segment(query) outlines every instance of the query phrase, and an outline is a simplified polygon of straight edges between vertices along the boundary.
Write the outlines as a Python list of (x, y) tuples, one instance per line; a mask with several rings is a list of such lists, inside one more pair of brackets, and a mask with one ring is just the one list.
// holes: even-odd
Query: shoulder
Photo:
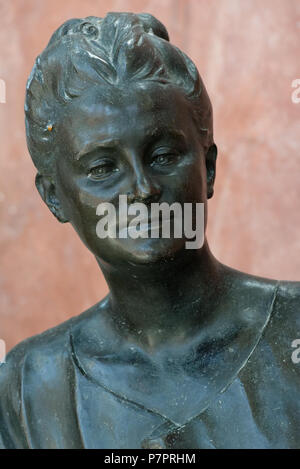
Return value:
[(268, 326), (266, 331), (270, 333), (273, 331), (282, 336), (288, 333), (300, 334), (300, 281), (285, 281), (266, 278), (245, 273), (223, 265), (224, 271), (224, 283), (230, 284), (229, 293), (239, 305), (247, 305), (248, 309), (252, 309), (256, 308), (263, 314), (268, 310), (269, 317)]
[(299, 306), (300, 298), (300, 281), (284, 281), (257, 276), (240, 271), (227, 266), (222, 266), (225, 273), (224, 277), (226, 282), (230, 282), (234, 289), (247, 296), (260, 295), (265, 293), (266, 295), (273, 294), (274, 298), (274, 308), (276, 302), (277, 305), (285, 306), (289, 308), (298, 304)]
[(286, 339), (289, 344), (295, 339), (300, 338), (300, 282), (280, 281), (277, 288), (276, 297), (274, 303), (273, 312), (270, 321), (269, 334), (272, 334), (276, 339)]
[(278, 281), (277, 302), (277, 306), (280, 307), (284, 310), (288, 311), (292, 311), (296, 308), (300, 306), (300, 281)]
[(251, 323), (256, 322), (258, 324), (267, 322), (274, 305), (277, 294), (279, 282), (276, 280), (252, 275), (232, 268), (227, 266), (221, 265), (220, 271), (221, 273), (220, 277), (224, 293), (225, 303), (230, 305), (231, 311), (236, 310), (240, 320), (244, 319), (249, 319)]
[(265, 363), (266, 367), (270, 367), (273, 362), (283, 369), (286, 377), (289, 376), (292, 382), (299, 384), (300, 374), (300, 282), (296, 281), (278, 281), (257, 277), (247, 276), (246, 284), (251, 286), (249, 292), (256, 292), (258, 297), (260, 295), (265, 296), (269, 291), (269, 317), (261, 339), (256, 350), (256, 355), (262, 357), (265, 361), (267, 356), (269, 361)]
[(244, 310), (248, 316), (250, 311), (252, 318), (254, 309), (258, 312), (254, 316), (256, 323), (260, 322), (260, 317), (266, 315), (266, 320), (261, 337), (247, 365), (247, 370), (252, 369), (252, 378), (256, 376), (259, 368), (266, 378), (268, 372), (273, 380), (277, 379), (279, 384), (285, 382), (289, 392), (298, 392), (300, 383), (300, 282), (276, 280), (246, 274), (230, 268), (226, 274), (232, 286), (231, 290), (236, 298), (239, 305), (248, 305)]
[(2, 375), (14, 372), (26, 364), (27, 367), (33, 361), (42, 371), (43, 365), (49, 363), (53, 364), (57, 361), (62, 361), (69, 355), (70, 347), (70, 336), (72, 328), (76, 327), (80, 330), (88, 326), (98, 309), (100, 305), (95, 305), (90, 308), (79, 315), (72, 318), (44, 332), (29, 338), (21, 342), (16, 346), (7, 354), (6, 361), (0, 368), (0, 383)]
[(25, 340), (12, 349), (6, 356), (6, 361), (0, 365), (0, 448), (26, 448), (27, 442), (26, 430), (27, 426), (26, 415), (26, 407), (30, 408), (35, 399), (41, 401), (43, 395), (47, 396), (47, 400), (60, 400), (64, 403), (66, 396), (66, 392), (71, 381), (71, 362), (70, 331), (74, 325), (84, 328), (94, 310), (94, 306), (80, 315), (42, 333)]
[(43, 361), (52, 361), (59, 356), (63, 357), (68, 347), (68, 331), (75, 319), (73, 318), (61, 324), (42, 333), (29, 338), (23, 341), (16, 346), (7, 354), (5, 363), (0, 368), (0, 382), (2, 377), (5, 375), (14, 374), (14, 376), (19, 369), (20, 372), (22, 368), (32, 360), (36, 361), (36, 359), (41, 367)]

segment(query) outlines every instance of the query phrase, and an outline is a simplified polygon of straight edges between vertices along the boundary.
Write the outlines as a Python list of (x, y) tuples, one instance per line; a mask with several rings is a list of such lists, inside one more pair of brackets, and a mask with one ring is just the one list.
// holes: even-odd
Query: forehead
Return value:
[(174, 88), (159, 85), (133, 86), (129, 84), (129, 88), (125, 90), (107, 87), (103, 90), (96, 86), (91, 88), (80, 97), (75, 99), (69, 104), (60, 126), (64, 142), (74, 154), (80, 152), (81, 148), (90, 142), (97, 141), (101, 142), (110, 139), (116, 139), (123, 143), (136, 142), (157, 133), (160, 129), (164, 129), (180, 133), (189, 133), (191, 129), (191, 106), (181, 91)]

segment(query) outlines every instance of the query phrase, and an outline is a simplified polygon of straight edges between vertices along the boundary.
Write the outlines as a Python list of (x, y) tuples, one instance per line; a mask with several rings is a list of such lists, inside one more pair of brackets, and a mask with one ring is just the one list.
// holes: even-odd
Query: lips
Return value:
[(162, 225), (162, 224), (167, 222), (170, 223), (170, 219), (165, 219), (161, 221), (158, 219), (143, 219), (138, 221), (138, 223), (133, 226), (130, 226), (130, 222), (129, 221), (128, 226), (125, 226), (119, 229), (119, 237), (123, 238), (128, 236), (130, 237), (133, 232), (143, 233), (146, 232), (159, 229)]

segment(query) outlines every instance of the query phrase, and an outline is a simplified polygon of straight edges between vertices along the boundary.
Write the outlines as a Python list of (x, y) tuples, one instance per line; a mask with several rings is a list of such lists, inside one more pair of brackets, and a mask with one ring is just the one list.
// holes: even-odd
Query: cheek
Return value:
[(184, 192), (186, 201), (201, 202), (205, 202), (207, 198), (206, 195), (206, 170), (205, 166), (200, 158), (197, 158), (193, 165), (190, 165), (186, 170), (182, 179), (182, 191)]
[(95, 197), (91, 194), (85, 192), (79, 187), (75, 187), (74, 190), (72, 199), (69, 204), (71, 207), (72, 212), (70, 220), (72, 224), (76, 230), (85, 241), (90, 242), (96, 237), (96, 226), (99, 218), (96, 213), (97, 207), (100, 201)]
[(58, 183), (57, 188), (57, 195), (63, 209), (64, 214), (65, 214), (70, 222), (81, 237), (86, 237), (92, 226), (96, 224), (96, 208), (98, 204), (97, 199), (86, 192), (82, 186), (79, 178), (71, 174), (71, 171), (61, 172), (61, 167), (57, 172), (57, 179)]

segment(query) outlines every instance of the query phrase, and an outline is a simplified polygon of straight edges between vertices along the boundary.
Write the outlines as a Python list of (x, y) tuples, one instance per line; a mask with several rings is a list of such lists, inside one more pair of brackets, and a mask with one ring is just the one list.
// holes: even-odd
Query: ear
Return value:
[(209, 148), (206, 155), (206, 159), (207, 179), (207, 198), (209, 199), (213, 196), (214, 190), (214, 184), (216, 173), (216, 168), (217, 150), (217, 146), (214, 144), (209, 147)]
[(62, 223), (68, 222), (67, 218), (65, 217), (60, 203), (56, 195), (55, 186), (52, 179), (48, 176), (41, 175), (40, 173), (37, 173), (35, 180), (35, 184), (38, 191), (40, 195), (50, 210), (58, 220)]

